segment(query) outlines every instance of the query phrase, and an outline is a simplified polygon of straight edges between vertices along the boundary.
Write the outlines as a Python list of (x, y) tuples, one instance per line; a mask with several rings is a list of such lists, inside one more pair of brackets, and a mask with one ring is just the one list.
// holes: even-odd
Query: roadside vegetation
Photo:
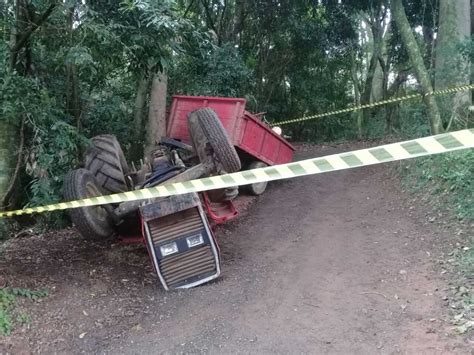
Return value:
[[(273, 123), (284, 120), (409, 94), (468, 84), (472, 81), (471, 63), (474, 53), (470, 1), (428, 0), (340, 1), (220, 0), (134, 0), (112, 1), (2, 0), (0, 4), (0, 107), (0, 208), (5, 210), (56, 202), (62, 200), (62, 179), (66, 172), (79, 165), (90, 137), (103, 133), (116, 134), (130, 161), (138, 161), (146, 149), (154, 144), (157, 134), (150, 122), (165, 120), (165, 112), (151, 109), (169, 104), (172, 94), (231, 96), (247, 98), (248, 108)], [(296, 141), (322, 142), (361, 139), (405, 139), (473, 127), (471, 91), (400, 103), (283, 127), (284, 134)], [(428, 158), (403, 164), (404, 181), (415, 191), (431, 191), (433, 207), (450, 210), (463, 223), (472, 225), (474, 217), (473, 186), (474, 153), (470, 151)], [(54, 213), (0, 222), (0, 239), (8, 239), (14, 229), (29, 226), (56, 228), (69, 224), (64, 213)], [(472, 309), (473, 237), (466, 228), (464, 249), (456, 255), (458, 269), (466, 276), (467, 302)], [(1, 289), (0, 327), (5, 334), (13, 322), (9, 312), (19, 293), (10, 289)]]
[(470, 151), (462, 151), (442, 155), (419, 159), (414, 162), (401, 164), (405, 167), (402, 172), (404, 176), (404, 182), (413, 192), (422, 193), (426, 191), (430, 193), (429, 203), (433, 209), (444, 209), (452, 216), (456, 217), (467, 225), (474, 223), (474, 152)]
[(399, 170), (404, 186), (412, 193), (420, 196), (426, 211), (431, 213), (428, 221), (439, 224), (441, 228), (447, 224), (452, 224), (456, 228), (450, 228), (451, 240), (446, 242), (455, 246), (450, 251), (448, 246), (445, 251), (447, 256), (442, 262), (441, 273), (449, 273), (448, 282), (450, 286), (449, 296), (446, 301), (452, 312), (452, 323), (456, 332), (463, 334), (472, 332), (474, 328), (474, 238), (474, 151), (462, 151), (441, 155), (417, 159), (413, 161), (400, 163)]
[(34, 302), (48, 295), (48, 291), (34, 291), (23, 288), (12, 288), (6, 287), (0, 289), (0, 335), (9, 335), (13, 329), (15, 325), (24, 325), (29, 323), (29, 317), (27, 313), (19, 312), (16, 306), (18, 302), (18, 298), (24, 298)]

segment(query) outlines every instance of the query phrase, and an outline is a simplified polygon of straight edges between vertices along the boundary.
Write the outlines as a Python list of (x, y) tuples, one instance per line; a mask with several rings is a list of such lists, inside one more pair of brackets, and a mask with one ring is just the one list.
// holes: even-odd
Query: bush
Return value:
[(427, 157), (418, 159), (414, 162), (404, 163), (405, 168), (403, 172), (404, 179), (404, 183), (414, 190), (423, 191), (437, 198), (433, 200), (433, 204), (440, 200), (446, 200), (448, 208), (452, 208), (458, 217), (469, 222), (474, 221), (474, 151), (470, 150), (455, 152)]

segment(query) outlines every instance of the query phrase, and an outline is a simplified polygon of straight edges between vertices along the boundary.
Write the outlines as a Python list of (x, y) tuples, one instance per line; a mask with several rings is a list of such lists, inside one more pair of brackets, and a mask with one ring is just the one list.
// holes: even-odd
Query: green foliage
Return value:
[(413, 139), (426, 136), (430, 134), (430, 129), (428, 121), (426, 119), (426, 107), (419, 101), (408, 101), (399, 106), (396, 116), (395, 133), (399, 136), (408, 139)]
[(460, 218), (470, 222), (474, 221), (474, 151), (468, 150), (417, 159), (416, 163), (405, 164), (404, 178), (405, 184), (416, 191), (423, 191), (437, 198), (432, 200), (433, 205), (438, 205), (440, 201), (445, 202), (444, 206), (453, 206), (455, 214)]
[[(21, 288), (0, 288), (0, 335), (9, 335), (13, 329), (15, 324), (14, 318), (12, 316), (14, 309), (17, 297), (21, 297), (26, 298), (33, 301), (36, 301), (41, 298), (48, 296), (48, 291), (35, 291), (27, 289)], [(29, 317), (25, 314), (18, 314), (16, 320), (17, 324), (24, 324), (29, 322)]]
[[(402, 162), (403, 169), (401, 171), (404, 183), (410, 190), (424, 197), (425, 203), (423, 208), (431, 208), (438, 211), (444, 215), (443, 220), (449, 219), (453, 216), (459, 218), (468, 228), (474, 223), (474, 151), (468, 150), (417, 159), (413, 162)], [(472, 331), (474, 303), (473, 290), (469, 288), (468, 278), (474, 276), (474, 237), (469, 229), (464, 241), (451, 253), (447, 265), (451, 264), (456, 274), (452, 273), (451, 281), (455, 289), (452, 302), (456, 304), (456, 313), (454, 321), (458, 333), (463, 334)]]
[[(0, 42), (0, 56), (1, 120), (8, 120), (19, 127), (21, 120), (25, 122), (24, 138), (25, 148), (22, 157), (25, 175), (22, 176), (19, 203), (24, 206), (42, 205), (62, 200), (62, 180), (67, 171), (82, 163), (82, 153), (87, 143), (86, 137), (102, 133), (116, 134), (126, 149), (131, 143), (131, 120), (136, 77), (143, 72), (152, 72), (165, 67), (173, 54), (180, 51), (179, 40), (180, 32), (188, 23), (175, 14), (171, 1), (133, 1), (122, 1), (119, 8), (116, 2), (85, 2), (71, 1), (58, 6), (49, 18), (28, 42), (28, 59), (23, 50), (19, 54), (18, 72), (8, 66), (10, 45), (6, 40)], [(15, 23), (13, 4), (7, 5), (3, 10), (2, 26), (7, 32)], [(48, 224), (60, 222), (61, 216), (57, 214), (51, 217), (39, 216)], [(32, 4), (31, 10), (39, 13), (46, 8)], [(10, 159), (14, 159), (16, 153), (12, 151)]]
[(3, 335), (9, 335), (11, 332), (13, 327), (10, 313), (13, 305), (15, 301), (15, 295), (11, 293), (8, 289), (0, 289), (0, 333)]
[(23, 133), (26, 147), (22, 158), (25, 162), (26, 172), (31, 178), (29, 185), (20, 192), (29, 205), (34, 205), (56, 201), (60, 200), (60, 189), (62, 177), (72, 165), (76, 163), (78, 151), (78, 144), (81, 139), (76, 129), (68, 123), (68, 118), (64, 119), (61, 108), (56, 104), (56, 100), (49, 96), (48, 92), (37, 79), (22, 76), (15, 72), (8, 71), (3, 65), (0, 69), (0, 85), (3, 96), (1, 112), (2, 119), (14, 122), (19, 126), (19, 121), (24, 120), (25, 128)]
[(219, 47), (208, 42), (193, 50), (197, 54), (193, 56), (184, 56), (181, 61), (176, 61), (170, 71), (170, 91), (177, 94), (216, 96), (239, 97), (247, 95), (251, 91), (252, 81), (252, 71), (246, 66), (237, 50), (230, 44)]
[(30, 185), (30, 190), (32, 194), (28, 196), (29, 204), (34, 205), (42, 203), (51, 203), (58, 200), (57, 192), (62, 185), (62, 177), (68, 170), (72, 166), (76, 164), (79, 152), (79, 142), (85, 144), (85, 140), (77, 134), (76, 128), (63, 121), (46, 119), (41, 122), (41, 126), (35, 125), (34, 145), (29, 151), (26, 166), (26, 170), (30, 175), (34, 177)]
[[(368, 22), (382, 20), (375, 8), (386, 9), (366, 0), (345, 2), (323, 1), (223, 1), (157, 0), (86, 1), (68, 0), (59, 3), (52, 13), (31, 36), (18, 55), (17, 63), (11, 67), (10, 36), (16, 25), (21, 33), (29, 20), (16, 24), (15, 2), (2, 2), (0, 25), (5, 34), (0, 42), (0, 75), (1, 103), (0, 120), (7, 120), (18, 128), (25, 121), (25, 145), (19, 204), (32, 206), (61, 200), (62, 178), (68, 170), (81, 164), (83, 152), (88, 143), (85, 137), (106, 133), (116, 134), (126, 153), (132, 150), (137, 135), (131, 123), (138, 81), (143, 77), (150, 78), (159, 70), (165, 69), (169, 77), (169, 94), (236, 96), (247, 98), (249, 110), (266, 113), (265, 119), (272, 122), (324, 112), (356, 104), (355, 85), (363, 92), (364, 82), (374, 45)], [(417, 101), (375, 109), (365, 124), (367, 133), (365, 138), (381, 138), (388, 133), (404, 137), (420, 137), (429, 132), (424, 104)], [(357, 113), (352, 113), (283, 127), (285, 133), (295, 139), (315, 142), (354, 139), (358, 138)], [(437, 2), (424, 3), (409, 0), (404, 2), (411, 26), (423, 28), (423, 33), (417, 33), (427, 65), (432, 62), (430, 36), (436, 32)], [(390, 85), (396, 74), (405, 70), (412, 74), (396, 25), (392, 27), (384, 46)], [(48, 7), (47, 2), (33, 1), (29, 9), (37, 17)], [(472, 41), (465, 40), (459, 49), (467, 58), (473, 58)], [(415, 89), (411, 82), (390, 93), (395, 96)], [(62, 216), (55, 213), (54, 218), (41, 216), (45, 223), (60, 222)], [(388, 116), (393, 117), (393, 127), (388, 127)], [(450, 128), (462, 127), (457, 119)]]
[(95, 64), (92, 56), (89, 49), (87, 47), (79, 46), (74, 46), (70, 48), (66, 54), (64, 62), (68, 65), (82, 65), (86, 66), (90, 65)]
[(7, 239), (17, 230), (18, 230), (19, 225), (18, 224), (15, 220), (9, 219), (0, 219), (0, 242)]
[(128, 151), (131, 143), (132, 131), (132, 127), (130, 123), (133, 116), (133, 105), (135, 85), (134, 78), (129, 75), (122, 74), (122, 75), (110, 79), (106, 81), (101, 89), (94, 92), (89, 99), (90, 105), (88, 111), (84, 113), (83, 122), (86, 137), (92, 137), (99, 134), (112, 133), (116, 135), (119, 141), (124, 147), (124, 151)]

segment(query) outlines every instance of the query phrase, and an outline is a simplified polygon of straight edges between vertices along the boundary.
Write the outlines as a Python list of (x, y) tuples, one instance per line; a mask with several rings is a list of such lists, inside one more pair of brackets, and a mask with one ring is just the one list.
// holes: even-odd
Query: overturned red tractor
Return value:
[[(294, 148), (256, 117), (245, 110), (245, 99), (175, 96), (168, 121), (167, 138), (161, 140), (149, 158), (137, 169), (128, 165), (119, 143), (113, 135), (102, 135), (92, 138), (92, 146), (85, 154), (84, 167), (72, 171), (65, 177), (64, 196), (67, 201), (139, 189), (239, 171), (242, 167), (249, 169), (291, 161)], [(159, 279), (166, 290), (193, 287), (218, 277), (220, 273), (220, 263), (219, 250), (209, 220), (217, 224), (228, 220), (238, 214), (231, 201), (240, 193), (236, 187), (204, 193), (191, 193), (167, 197), (126, 202), (115, 205), (105, 205), (73, 209), (69, 212), (71, 219), (82, 236), (87, 239), (100, 241), (124, 234), (138, 226)], [(250, 193), (258, 195), (264, 192), (267, 183), (258, 183), (243, 187)]]

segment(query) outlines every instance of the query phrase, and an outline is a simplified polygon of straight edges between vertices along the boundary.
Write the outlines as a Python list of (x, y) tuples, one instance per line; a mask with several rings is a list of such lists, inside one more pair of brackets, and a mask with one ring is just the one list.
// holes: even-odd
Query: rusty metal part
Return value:
[(132, 180), (133, 182), (133, 186), (137, 186), (142, 184), (150, 174), (151, 174), (152, 170), (151, 164), (145, 163), (141, 160), (140, 159), (141, 164), (140, 169), (136, 169), (134, 164), (131, 166), (133, 166), (133, 170), (127, 175), (127, 178)]
[[(187, 181), (200, 178), (206, 176), (210, 175), (215, 169), (214, 164), (210, 163), (206, 163), (202, 164), (199, 164), (168, 180), (162, 183), (161, 185)], [(142, 200), (140, 201), (131, 201), (125, 202), (119, 205), (120, 206), (114, 210), (115, 214), (120, 218), (121, 218), (134, 211), (142, 204), (150, 203), (150, 200)]]
[(169, 288), (173, 288), (180, 285), (180, 283), (197, 276), (216, 273), (216, 261), (210, 245), (168, 258), (159, 262), (160, 266), (161, 272)]
[(145, 205), (141, 207), (141, 213), (142, 219), (146, 222), (151, 221), (157, 218), (167, 216), (174, 213), (190, 209), (201, 204), (200, 199), (197, 193), (189, 193), (191, 194), (178, 195), (155, 199), (154, 203)]
[(170, 160), (168, 155), (163, 155), (165, 156), (154, 157), (152, 162), (153, 170), (157, 168), (159, 166), (165, 164), (169, 164)]
[(154, 219), (147, 224), (154, 243), (156, 244), (160, 244), (173, 239), (178, 235), (190, 234), (204, 229), (204, 225), (196, 208), (192, 208), (184, 211), (166, 216), (159, 219)]
[(171, 157), (174, 164), (175, 165), (180, 167), (185, 168), (185, 165), (183, 161), (180, 157), (176, 150), (172, 150), (171, 153)]
[(112, 205), (108, 204), (101, 205), (105, 210), (112, 220), (114, 224), (118, 225), (119, 224), (123, 221), (115, 212), (115, 210)]

